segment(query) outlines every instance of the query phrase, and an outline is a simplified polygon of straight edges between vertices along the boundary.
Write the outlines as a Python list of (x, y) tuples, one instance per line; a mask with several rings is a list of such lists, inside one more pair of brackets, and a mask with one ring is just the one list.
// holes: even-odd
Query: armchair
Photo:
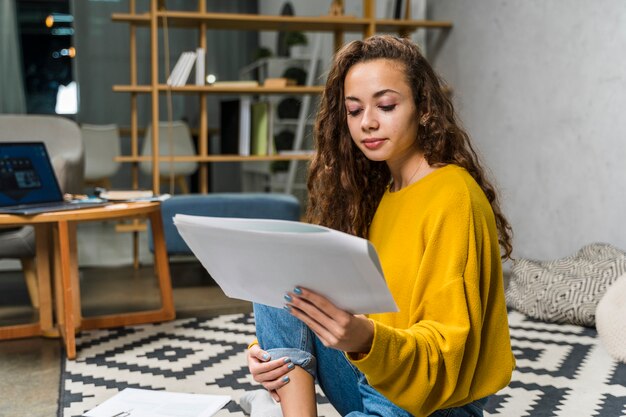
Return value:
[[(45, 143), (52, 161), (55, 173), (62, 191), (67, 192), (78, 193), (82, 191), (83, 183), (83, 144), (80, 129), (76, 123), (63, 117), (38, 115), (0, 115), (0, 141), (41, 141)], [(35, 253), (35, 233), (31, 226), (6, 229), (0, 229), (0, 259), (20, 259), (31, 301), (34, 307), (38, 308), (39, 303), (37, 295), (37, 277), (34, 259)]]

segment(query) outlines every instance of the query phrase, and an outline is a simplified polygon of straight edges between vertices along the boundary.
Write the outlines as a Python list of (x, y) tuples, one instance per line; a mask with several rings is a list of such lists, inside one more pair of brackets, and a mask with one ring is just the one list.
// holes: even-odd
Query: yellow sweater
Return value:
[(399, 308), (399, 312), (369, 315), (375, 326), (373, 344), (368, 354), (352, 361), (366, 376), (370, 384), (394, 403), (418, 417), (427, 416), (436, 410), (463, 405), (496, 392), (509, 383), (514, 364), (510, 342), (497, 231), (493, 212), (483, 192), (466, 170), (454, 165), (449, 165), (435, 171), (417, 182), (397, 192), (386, 192), (381, 201), (370, 228), (370, 239), (377, 250), (387, 282)]

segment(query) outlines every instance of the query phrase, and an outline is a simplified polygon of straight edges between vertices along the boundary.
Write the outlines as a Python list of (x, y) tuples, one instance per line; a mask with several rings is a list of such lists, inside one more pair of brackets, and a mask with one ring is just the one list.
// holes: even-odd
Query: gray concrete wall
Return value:
[(607, 242), (626, 250), (626, 47), (626, 5), (623, 0), (482, 0), (469, 3), (461, 0), (438, 0), (429, 2), (431, 18), (453, 20), (454, 26), (435, 58), (435, 67), (452, 85), (459, 114), (492, 171), (502, 192), (504, 207), (514, 229), (514, 256), (550, 259), (569, 255), (585, 244), (597, 241)]

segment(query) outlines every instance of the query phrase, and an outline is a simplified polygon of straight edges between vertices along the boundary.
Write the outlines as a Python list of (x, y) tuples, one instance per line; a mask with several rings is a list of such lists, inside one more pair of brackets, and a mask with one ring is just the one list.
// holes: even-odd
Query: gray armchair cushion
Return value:
[(7, 258), (11, 259), (35, 256), (35, 234), (33, 226), (26, 226), (17, 228), (5, 229), (0, 228), (0, 241), (1, 247), (0, 254), (0, 258)]
[(82, 185), (75, 184), (75, 180), (72, 178), (77, 165), (61, 156), (51, 157), (52, 166), (62, 191), (78, 194), (82, 188)]
[(0, 141), (43, 141), (49, 153), (61, 188), (64, 192), (77, 193), (82, 193), (84, 172), (84, 148), (80, 129), (76, 123), (69, 119), (57, 116), (37, 115), (0, 115)]

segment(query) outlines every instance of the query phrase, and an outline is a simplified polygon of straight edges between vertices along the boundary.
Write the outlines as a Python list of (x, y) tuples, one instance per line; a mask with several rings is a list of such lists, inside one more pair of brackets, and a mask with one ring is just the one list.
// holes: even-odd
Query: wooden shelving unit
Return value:
[[(253, 95), (264, 94), (275, 94), (279, 95), (290, 94), (320, 94), (323, 90), (323, 86), (313, 86), (309, 87), (303, 86), (272, 87), (257, 86), (259, 87), (248, 87), (244, 88), (236, 87), (204, 86), (188, 85), (177, 87), (173, 87), (163, 84), (158, 84), (156, 87), (157, 91), (164, 93), (168, 91), (179, 93), (189, 93), (194, 94), (198, 93), (213, 94), (249, 94)], [(119, 92), (151, 93), (153, 87), (145, 85), (115, 85), (112, 91)]]
[[(256, 87), (252, 88), (221, 87), (189, 85), (181, 87), (172, 87), (159, 83), (158, 42), (158, 29), (167, 21), (167, 26), (198, 29), (198, 47), (207, 48), (207, 29), (251, 30), (262, 31), (300, 31), (331, 32), (334, 36), (334, 45), (337, 50), (343, 43), (343, 33), (361, 33), (364, 38), (378, 32), (391, 32), (406, 35), (420, 28), (443, 29), (452, 27), (452, 22), (443, 21), (375, 19), (375, 0), (363, 0), (363, 17), (336, 15), (313, 17), (223, 13), (212, 13), (206, 11), (206, 0), (198, 0), (197, 11), (159, 10), (159, 0), (150, 0), (150, 11), (137, 14), (135, 0), (129, 0), (129, 13), (116, 13), (112, 15), (112, 21), (130, 24), (130, 85), (113, 85), (114, 92), (129, 93), (131, 98), (131, 155), (117, 157), (118, 161), (133, 164), (133, 187), (138, 188), (138, 164), (142, 161), (152, 161), (152, 189), (158, 193), (160, 186), (159, 161), (196, 161), (200, 163), (199, 180), (200, 193), (208, 193), (208, 162), (303, 160), (310, 158), (310, 153), (264, 156), (214, 155), (208, 154), (207, 96), (224, 94), (277, 95), (290, 94), (313, 95), (322, 93), (323, 86), (302, 87), (298, 86), (279, 88)], [(138, 148), (137, 97), (141, 94), (151, 94), (151, 124), (157, 127), (159, 120), (159, 96), (168, 92), (179, 94), (197, 94), (200, 101), (198, 136), (198, 155), (166, 157), (140, 156)], [(151, 85), (137, 85), (137, 49), (136, 32), (139, 27), (150, 29), (151, 49)], [(158, 129), (152, 129), (152, 149), (159, 149)], [(343, 9), (343, 0), (334, 0), (339, 9)], [(410, 16), (410, 2), (407, 2), (406, 16)]]
[[(198, 22), (204, 22), (213, 29), (272, 31), (333, 31), (363, 33), (365, 37), (378, 32), (397, 32), (405, 30), (412, 31), (421, 28), (451, 28), (453, 23), (446, 21), (377, 19), (373, 16), (361, 18), (350, 16), (330, 16), (312, 17), (267, 15), (228, 13), (217, 13), (178, 11), (156, 11), (156, 18), (167, 18), (169, 24), (173, 27), (183, 27), (196, 28)], [(116, 13), (111, 16), (113, 21), (132, 23), (138, 26), (150, 26), (152, 19), (151, 13), (136, 14), (131, 12), (127, 14), (123, 13)], [(365, 10), (373, 10), (374, 0), (362, 0), (366, 3), (371, 3), (371, 8), (366, 4)]]
[[(275, 161), (304, 160), (308, 160), (312, 154), (305, 152), (301, 153), (268, 155), (255, 155), (247, 156), (222, 154), (218, 155), (204, 155), (176, 156), (174, 161), (185, 162), (235, 162), (258, 161)], [(145, 162), (154, 160), (152, 156), (121, 156), (116, 158), (117, 161), (124, 162)], [(167, 162), (171, 161), (171, 158), (167, 156), (160, 156), (156, 158), (158, 162)]]

